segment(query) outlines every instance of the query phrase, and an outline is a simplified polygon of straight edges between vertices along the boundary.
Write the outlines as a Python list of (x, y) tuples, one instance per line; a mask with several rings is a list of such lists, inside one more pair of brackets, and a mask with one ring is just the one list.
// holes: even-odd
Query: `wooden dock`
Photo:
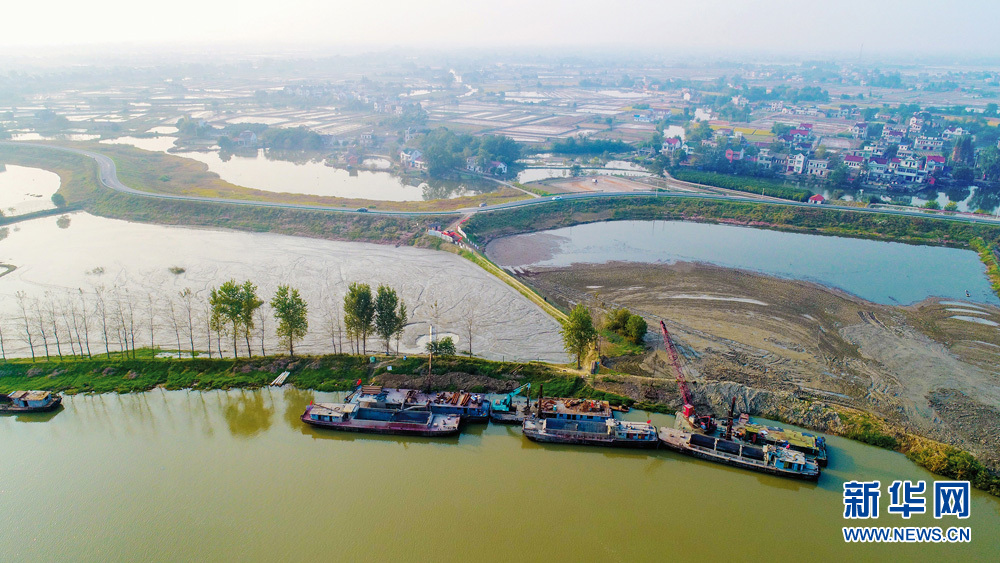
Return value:
[(283, 385), (291, 373), (288, 371), (284, 371), (276, 378), (271, 382), (270, 386), (279, 386)]

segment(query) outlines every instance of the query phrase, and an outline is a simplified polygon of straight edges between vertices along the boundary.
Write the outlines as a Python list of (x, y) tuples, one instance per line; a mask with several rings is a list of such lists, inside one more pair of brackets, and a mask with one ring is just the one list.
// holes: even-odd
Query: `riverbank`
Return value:
[[(64, 195), (68, 208), (81, 209), (98, 216), (139, 222), (183, 226), (224, 228), (254, 232), (267, 232), (332, 240), (359, 241), (401, 245), (414, 245), (432, 223), (447, 224), (455, 219), (457, 215), (397, 216), (331, 212), (210, 202), (158, 199), (117, 192), (101, 186), (97, 174), (97, 167), (91, 159), (83, 155), (29, 146), (1, 145), (0, 160), (25, 166), (50, 170), (60, 175), (61, 183), (58, 193)], [(104, 151), (107, 145), (101, 145), (99, 150)]]

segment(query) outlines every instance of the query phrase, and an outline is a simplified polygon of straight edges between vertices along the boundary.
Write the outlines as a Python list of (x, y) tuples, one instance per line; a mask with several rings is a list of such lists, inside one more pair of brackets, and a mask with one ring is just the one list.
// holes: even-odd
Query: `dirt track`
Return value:
[[(1000, 465), (1000, 423), (987, 413), (1000, 414), (1000, 331), (994, 326), (950, 318), (958, 314), (1000, 323), (1000, 309), (981, 305), (929, 300), (907, 307), (882, 306), (810, 283), (772, 278), (753, 273), (690, 263), (670, 265), (638, 265), (629, 263), (554, 269), (529, 273), (525, 280), (550, 298), (565, 303), (584, 301), (595, 307), (626, 306), (646, 316), (652, 329), (662, 317), (680, 345), (690, 375), (707, 383), (737, 382), (752, 388), (780, 392), (827, 403), (862, 408), (911, 431), (968, 449), (996, 466)], [(646, 338), (658, 350), (644, 358), (614, 366), (620, 371), (670, 379), (658, 330)]]

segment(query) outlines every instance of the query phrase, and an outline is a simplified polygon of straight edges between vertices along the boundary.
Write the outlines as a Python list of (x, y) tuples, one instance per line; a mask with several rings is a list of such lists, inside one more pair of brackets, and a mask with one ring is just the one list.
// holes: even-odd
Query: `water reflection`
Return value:
[(259, 392), (248, 392), (242, 391), (237, 394), (225, 394), (221, 396), (223, 416), (232, 435), (243, 438), (249, 438), (268, 430), (271, 426), (275, 410), (274, 406), (264, 399), (264, 395)]
[(25, 423), (48, 422), (64, 411), (65, 407), (61, 404), (51, 411), (46, 412), (7, 414), (0, 414), (0, 416), (12, 416), (15, 421)]

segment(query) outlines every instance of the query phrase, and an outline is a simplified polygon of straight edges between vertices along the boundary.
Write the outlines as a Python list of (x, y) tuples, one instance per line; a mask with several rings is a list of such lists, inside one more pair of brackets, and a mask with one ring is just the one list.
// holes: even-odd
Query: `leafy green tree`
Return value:
[(385, 285), (379, 285), (377, 289), (375, 300), (375, 318), (374, 325), (375, 331), (383, 341), (385, 345), (386, 354), (389, 354), (390, 343), (393, 336), (397, 331), (399, 326), (398, 311), (399, 299), (395, 290)]
[(828, 176), (828, 180), (831, 185), (837, 187), (842, 187), (847, 185), (850, 178), (850, 174), (848, 168), (843, 164), (837, 164), (830, 172)]
[(57, 208), (61, 208), (66, 206), (66, 202), (65, 197), (59, 193), (55, 193), (51, 196), (51, 200)]
[(240, 323), (243, 313), (243, 303), (241, 286), (233, 280), (225, 281), (220, 287), (211, 289), (209, 302), (211, 310), (210, 324), (212, 329), (220, 333), (231, 334), (233, 338), (233, 344), (234, 356), (238, 356), (237, 345), (237, 338), (240, 333)]
[(647, 323), (643, 317), (639, 315), (632, 315), (629, 319), (625, 330), (626, 336), (633, 344), (642, 345), (648, 329)]
[(432, 355), (453, 356), (456, 354), (456, 347), (453, 339), (449, 336), (437, 341), (428, 342), (425, 347), (426, 351)]
[(578, 370), (581, 366), (582, 357), (596, 340), (597, 336), (590, 313), (582, 304), (578, 304), (571, 312), (567, 320), (563, 322), (561, 331), (566, 351), (576, 356)]
[(367, 338), (374, 328), (375, 312), (375, 305), (370, 286), (367, 284), (351, 283), (344, 299), (344, 319), (348, 334), (354, 337), (356, 345), (355, 350), (367, 355)]
[(926, 209), (938, 210), (942, 208), (941, 207), (939, 203), (935, 200), (930, 200), (925, 203), (922, 207)]
[(291, 288), (287, 285), (280, 285), (270, 303), (274, 312), (274, 316), (278, 323), (276, 331), (281, 341), (287, 343), (290, 357), (294, 355), (294, 342), (301, 339), (307, 334), (308, 326), (307, 303), (301, 298), (297, 289)]
[(944, 209), (947, 211), (957, 211), (958, 209), (958, 205), (955, 201), (950, 201), (949, 203), (945, 205)]
[(264, 303), (257, 294), (257, 286), (248, 280), (240, 288), (239, 296), (241, 303), (240, 324), (245, 338), (248, 351), (248, 356), (252, 357), (251, 347), (249, 337), (255, 325), (254, 316), (257, 311)]

